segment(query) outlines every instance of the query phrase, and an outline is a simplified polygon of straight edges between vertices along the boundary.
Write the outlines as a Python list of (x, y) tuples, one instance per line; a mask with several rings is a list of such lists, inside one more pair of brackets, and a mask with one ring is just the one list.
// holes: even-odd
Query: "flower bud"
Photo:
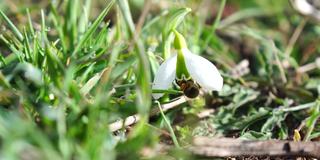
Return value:
[(187, 45), (185, 39), (180, 33), (175, 30), (173, 32), (175, 33), (174, 46), (175, 49), (180, 50), (184, 48), (187, 48)]

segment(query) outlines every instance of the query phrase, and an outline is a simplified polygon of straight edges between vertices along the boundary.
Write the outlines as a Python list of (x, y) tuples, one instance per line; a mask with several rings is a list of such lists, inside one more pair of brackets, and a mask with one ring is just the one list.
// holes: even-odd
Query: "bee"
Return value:
[(198, 96), (199, 94), (200, 87), (197, 83), (190, 79), (191, 80), (176, 80), (176, 83), (180, 88), (183, 92), (185, 96), (187, 96), (189, 98), (194, 98)]

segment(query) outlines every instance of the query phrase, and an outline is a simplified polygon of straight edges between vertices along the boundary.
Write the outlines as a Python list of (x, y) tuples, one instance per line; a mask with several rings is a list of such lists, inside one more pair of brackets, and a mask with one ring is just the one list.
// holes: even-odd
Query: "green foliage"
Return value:
[[(320, 49), (318, 45), (319, 28), (312, 20), (308, 20), (297, 40), (290, 48), (289, 42), (296, 28), (302, 23), (304, 18), (293, 10), (287, 1), (270, 0), (252, 1), (171, 1), (167, 0), (147, 5), (147, 1), (136, 0), (132, 1), (123, 0), (95, 1), (88, 0), (44, 1), (34, 4), (28, 1), (0, 1), (0, 159), (171, 159), (177, 158), (188, 159), (194, 158), (182, 148), (190, 145), (193, 137), (199, 135), (217, 137), (234, 137), (253, 140), (282, 139), (292, 140), (295, 129), (299, 129), (304, 142), (320, 138), (319, 112), (320, 74), (316, 58)], [(149, 117), (150, 110), (160, 107), (151, 99), (151, 93), (165, 93), (169, 95), (161, 99), (161, 103), (174, 102), (176, 97), (182, 95), (181, 91), (174, 87), (168, 90), (151, 90), (152, 78), (163, 60), (171, 56), (174, 35), (173, 30), (178, 30), (183, 34), (190, 50), (212, 61), (221, 72), (224, 79), (224, 86), (221, 92), (206, 93), (171, 110)], [(138, 115), (140, 121), (129, 129), (123, 128), (115, 132), (111, 132), (109, 125), (134, 114)], [(163, 144), (169, 145), (173, 148), (166, 153), (158, 153), (157, 148)], [(236, 65), (246, 58), (250, 64), (242, 68)], [(198, 114), (210, 109), (209, 116), (199, 118)], [(314, 66), (311, 70), (303, 71), (306, 67)], [(138, 19), (148, 9), (144, 18)], [(249, 69), (248, 73), (241, 72)]]
[(172, 31), (176, 29), (180, 23), (184, 20), (184, 17), (192, 10), (189, 8), (179, 8), (181, 9), (177, 9), (170, 12), (172, 13), (169, 13), (169, 17), (167, 22), (162, 32), (162, 39), (164, 40), (163, 45), (163, 55), (164, 59), (166, 59), (170, 57), (171, 44), (173, 41), (174, 35)]

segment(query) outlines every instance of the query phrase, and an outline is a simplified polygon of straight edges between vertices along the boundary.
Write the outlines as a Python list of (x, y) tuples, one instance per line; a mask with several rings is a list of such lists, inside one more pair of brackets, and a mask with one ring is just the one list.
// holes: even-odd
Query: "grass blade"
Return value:
[(9, 26), (13, 32), (16, 37), (21, 41), (23, 41), (23, 36), (22, 34), (18, 29), (12, 22), (2, 11), (1, 9), (0, 11), (0, 15)]
[(108, 13), (110, 9), (113, 5), (115, 1), (116, 0), (111, 0), (107, 6), (101, 13), (98, 17), (90, 27), (85, 33), (76, 46), (72, 54), (72, 56), (75, 56), (77, 53), (90, 38), (97, 29), (103, 20), (104, 18)]

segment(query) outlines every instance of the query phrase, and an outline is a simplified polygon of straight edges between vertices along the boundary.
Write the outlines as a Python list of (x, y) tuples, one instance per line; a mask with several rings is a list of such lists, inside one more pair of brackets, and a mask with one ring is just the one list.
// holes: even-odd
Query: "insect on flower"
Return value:
[(199, 94), (200, 87), (197, 83), (190, 79), (188, 80), (184, 80), (184, 79), (182, 80), (176, 80), (176, 83), (187, 97), (192, 98), (194, 98), (198, 96)]
[[(164, 62), (160, 66), (155, 76), (154, 81), (152, 87), (153, 90), (166, 90), (175, 82), (188, 98), (194, 98), (198, 96), (200, 88), (206, 91), (221, 91), (223, 84), (223, 79), (220, 74), (218, 70), (211, 62), (204, 58), (195, 54), (191, 53), (187, 47), (184, 37), (176, 31), (174, 31), (175, 35), (174, 44), (175, 49), (177, 50), (177, 54), (169, 58)], [(158, 99), (163, 96), (163, 93), (153, 93), (153, 98)]]

